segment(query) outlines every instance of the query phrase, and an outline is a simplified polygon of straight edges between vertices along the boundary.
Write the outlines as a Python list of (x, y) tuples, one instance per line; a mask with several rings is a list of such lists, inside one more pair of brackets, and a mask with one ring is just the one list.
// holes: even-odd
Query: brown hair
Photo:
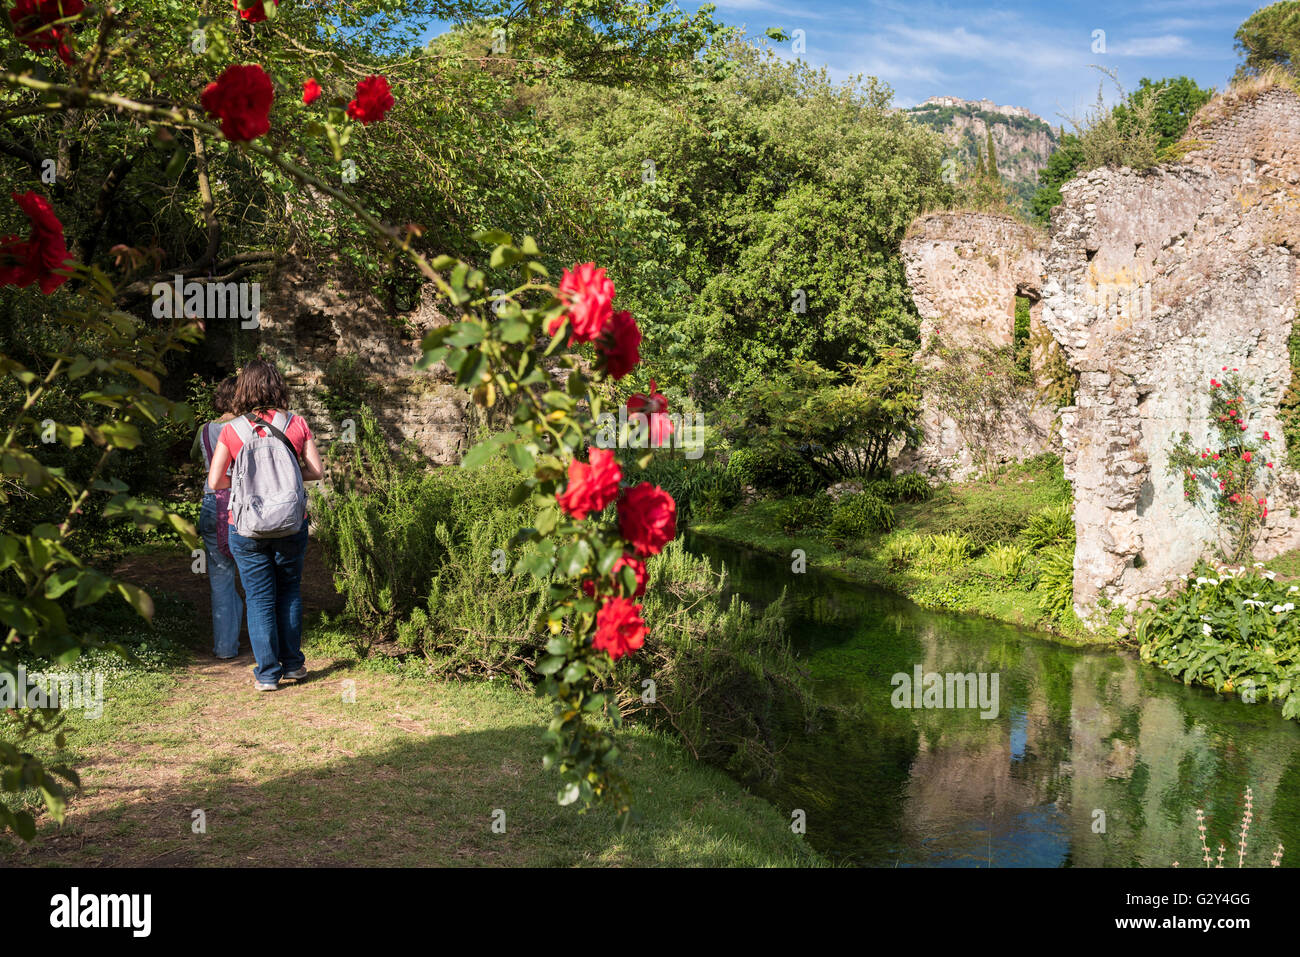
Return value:
[(215, 411), (220, 414), (236, 412), (235, 400), (237, 377), (232, 374), (222, 381), (215, 389), (213, 403)]
[(240, 414), (246, 414), (262, 409), (288, 409), (288, 392), (282, 377), (273, 363), (263, 359), (255, 359), (248, 362), (240, 373), (237, 382), (234, 399), (235, 410)]

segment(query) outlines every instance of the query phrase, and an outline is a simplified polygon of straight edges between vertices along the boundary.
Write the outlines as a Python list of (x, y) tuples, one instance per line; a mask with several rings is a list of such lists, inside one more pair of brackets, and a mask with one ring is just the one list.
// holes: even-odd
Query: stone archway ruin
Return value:
[[(911, 229), (902, 249), (917, 306), (926, 321), (953, 322), (955, 302), (997, 313), (996, 299), (1012, 288), (1033, 289), (1041, 295), (1035, 310), (1079, 378), (1074, 405), (1062, 409), (1060, 434), (1067, 476), (1075, 490), (1075, 603), (1084, 618), (1103, 600), (1130, 608), (1163, 592), (1170, 581), (1187, 573), (1198, 557), (1214, 550), (1218, 532), (1211, 510), (1185, 502), (1179, 477), (1169, 474), (1169, 449), (1183, 431), (1200, 445), (1210, 434), (1208, 382), (1223, 366), (1239, 368), (1252, 382), (1260, 413), (1250, 429), (1282, 436), (1279, 405), (1292, 377), (1288, 343), (1297, 307), (1297, 259), (1300, 248), (1300, 97), (1280, 87), (1258, 84), (1218, 97), (1199, 114), (1184, 140), (1185, 158), (1144, 172), (1103, 167), (1065, 185), (1044, 246), (1033, 254), (1009, 225), (988, 229), (981, 254), (1018, 265), (967, 275), (962, 290), (944, 290), (945, 245), (957, 246), (950, 234), (938, 239), (939, 221), (927, 216)], [(1287, 467), (1278, 441), (1268, 520), (1256, 555), (1267, 558), (1300, 544), (1300, 477)], [(1037, 254), (1038, 275), (1011, 282), (1018, 269), (1032, 272)]]

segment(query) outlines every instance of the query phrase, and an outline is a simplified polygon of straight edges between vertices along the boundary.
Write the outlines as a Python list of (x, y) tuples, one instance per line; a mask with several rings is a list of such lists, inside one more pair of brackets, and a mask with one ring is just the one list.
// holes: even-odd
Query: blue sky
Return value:
[[(1098, 85), (1104, 78), (1090, 63), (1117, 70), (1120, 81), (1131, 89), (1144, 75), (1153, 78), (1186, 74), (1203, 86), (1224, 87), (1238, 63), (1232, 37), (1240, 23), (1265, 3), (1224, 0), (1171, 0), (1068, 2), (1045, 0), (1003, 4), (925, 0), (876, 0), (844, 3), (837, 0), (714, 0), (718, 20), (747, 28), (748, 35), (761, 35), (768, 26), (804, 30), (806, 50), (802, 58), (841, 79), (856, 72), (877, 76), (894, 87), (897, 106), (911, 106), (932, 95), (951, 95), (1027, 107), (1057, 126), (1062, 114), (1081, 115), (1096, 99)], [(1104, 31), (1105, 53), (1093, 52), (1095, 31)], [(700, 5), (679, 0), (681, 8), (694, 10)], [(792, 57), (790, 42), (776, 46)], [(1108, 101), (1113, 89), (1107, 80)]]

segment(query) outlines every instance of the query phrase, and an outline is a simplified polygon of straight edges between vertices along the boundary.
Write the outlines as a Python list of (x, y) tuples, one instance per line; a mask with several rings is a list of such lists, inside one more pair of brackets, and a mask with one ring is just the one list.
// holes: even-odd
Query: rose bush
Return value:
[(1169, 455), (1169, 472), (1182, 478), (1184, 500), (1197, 505), (1207, 498), (1214, 507), (1221, 532), (1222, 551), (1227, 561), (1240, 562), (1249, 557), (1268, 516), (1268, 490), (1271, 485), (1274, 465), (1270, 448), (1274, 440), (1266, 429), (1257, 441), (1249, 435), (1251, 422), (1258, 419), (1259, 413), (1249, 396), (1250, 388), (1237, 369), (1223, 366), (1223, 379), (1209, 378), (1209, 421), (1218, 438), (1212, 445), (1198, 448), (1193, 446), (1190, 433), (1183, 433)]

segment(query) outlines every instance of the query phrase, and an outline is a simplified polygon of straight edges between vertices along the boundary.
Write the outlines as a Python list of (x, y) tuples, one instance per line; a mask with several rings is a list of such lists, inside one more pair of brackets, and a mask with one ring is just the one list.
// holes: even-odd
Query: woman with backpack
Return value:
[(248, 628), (256, 662), (255, 686), (258, 691), (275, 691), (281, 678), (301, 679), (308, 675), (301, 646), (302, 613), (301, 584), (308, 534), (304, 482), (323, 478), (323, 466), (310, 429), (303, 417), (287, 413), (288, 393), (281, 375), (272, 363), (259, 359), (248, 362), (239, 376), (233, 404), (242, 414), (223, 426), (209, 472), (209, 484), (215, 489), (230, 487), (229, 542), (245, 590)]
[[(228, 490), (215, 490), (206, 480), (198, 527), (206, 552), (206, 572), (210, 583), (214, 657), (225, 659), (236, 658), (239, 653), (239, 640), (244, 618), (244, 607), (236, 583), (236, 565), (228, 544)], [(196, 435), (192, 451), (193, 458), (201, 458), (205, 466), (210, 469), (221, 431), (234, 416), (235, 376), (230, 376), (220, 383), (215, 390), (213, 404), (219, 418), (205, 424)]]

